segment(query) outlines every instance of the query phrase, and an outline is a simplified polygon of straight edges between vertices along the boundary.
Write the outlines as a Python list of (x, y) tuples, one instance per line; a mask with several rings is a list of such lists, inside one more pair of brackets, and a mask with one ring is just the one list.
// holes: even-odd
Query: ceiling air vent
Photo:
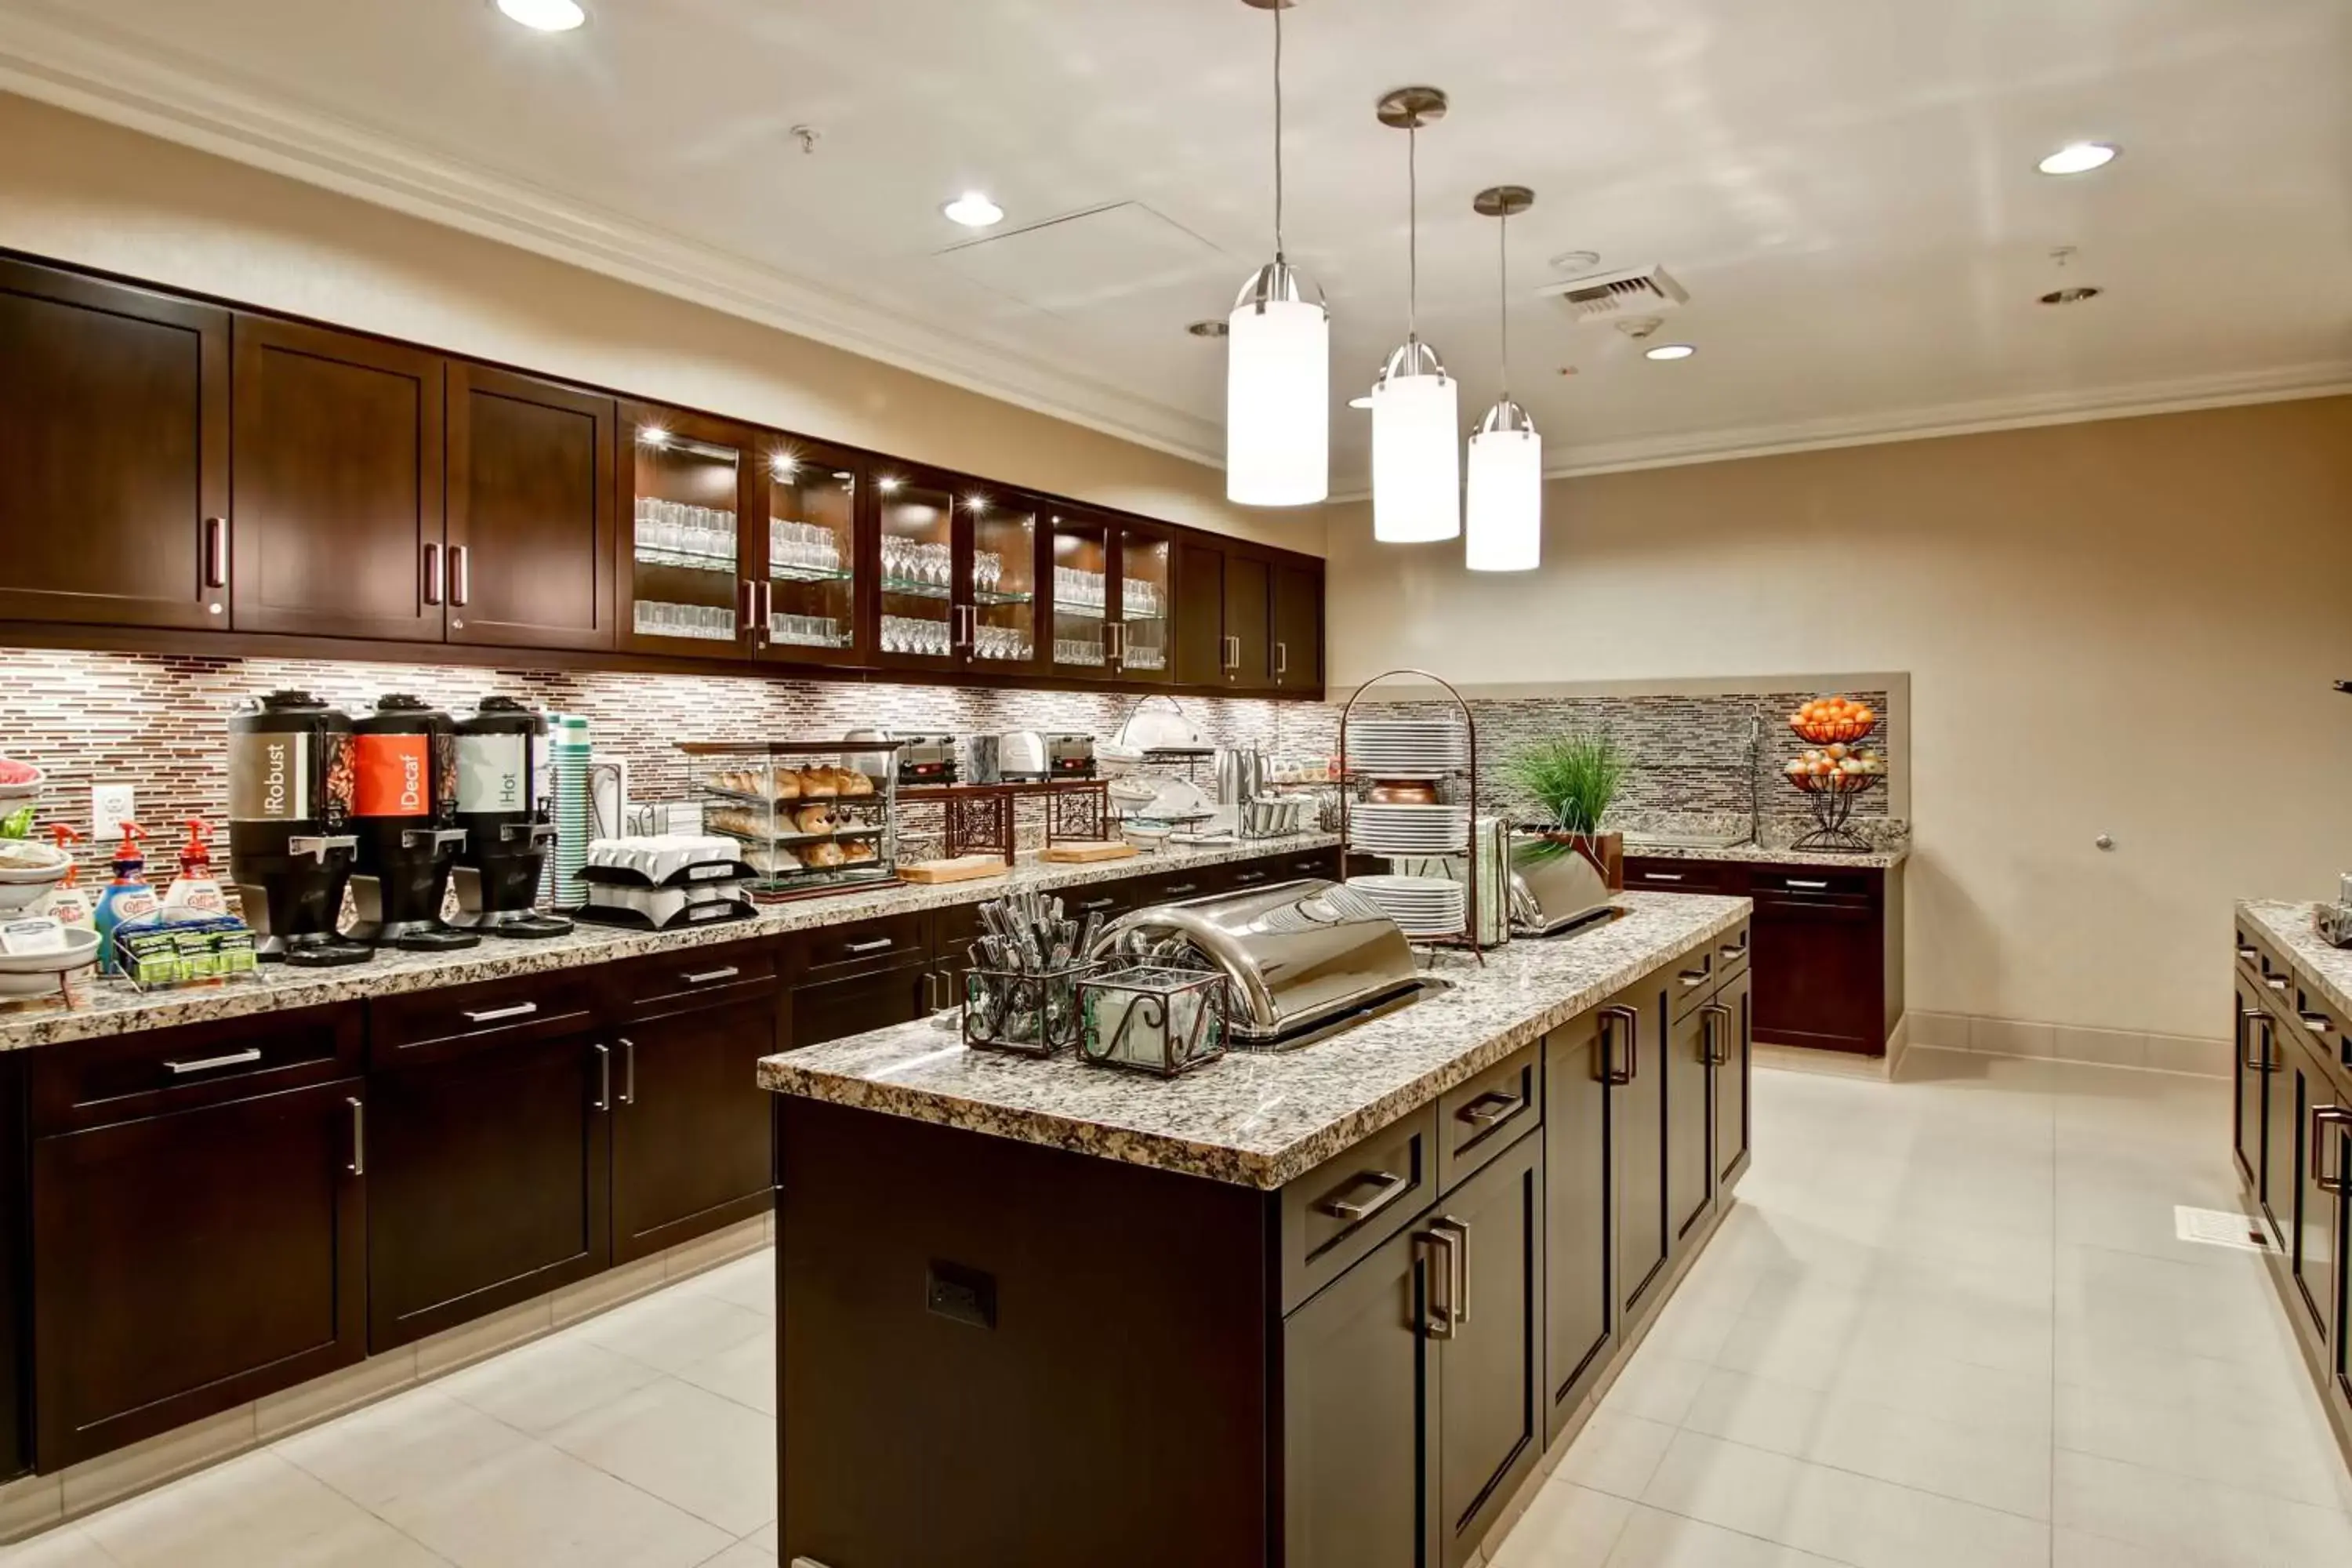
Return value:
[(1674, 310), (1689, 300), (1686, 291), (1660, 266), (1593, 275), (1538, 288), (1538, 295), (1556, 299), (1580, 321), (1603, 321), (1623, 316), (1656, 316)]

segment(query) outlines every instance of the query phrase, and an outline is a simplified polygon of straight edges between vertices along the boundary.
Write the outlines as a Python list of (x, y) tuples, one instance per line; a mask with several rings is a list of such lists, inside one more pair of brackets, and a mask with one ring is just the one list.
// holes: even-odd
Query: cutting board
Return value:
[(1139, 852), (1133, 845), (1119, 841), (1067, 840), (1048, 846), (1042, 851), (1041, 859), (1049, 862), (1086, 862), (1105, 861), (1135, 857)]
[(1008, 868), (1002, 856), (976, 854), (950, 858), (905, 863), (898, 867), (898, 875), (908, 882), (921, 884), (942, 884), (1003, 876)]

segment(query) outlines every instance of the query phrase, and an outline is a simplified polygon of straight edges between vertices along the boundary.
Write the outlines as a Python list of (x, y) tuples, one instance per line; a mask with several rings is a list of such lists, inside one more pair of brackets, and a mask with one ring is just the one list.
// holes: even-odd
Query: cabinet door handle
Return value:
[(695, 985), (710, 984), (737, 977), (740, 973), (740, 966), (730, 965), (711, 970), (685, 973), (680, 977), (683, 983)]
[(186, 1060), (167, 1060), (163, 1064), (174, 1077), (257, 1062), (262, 1059), (263, 1052), (259, 1047), (249, 1047), (241, 1050), (213, 1057)]
[(636, 1102), (636, 1048), (633, 1040), (621, 1037), (618, 1041), (623, 1048), (624, 1077), (619, 1103), (625, 1106), (634, 1106)]
[[(1318, 1206), (1328, 1215), (1353, 1226), (1365, 1221), (1402, 1197), (1411, 1184), (1405, 1176), (1387, 1170), (1360, 1173), (1318, 1202)], [(1337, 1195), (1369, 1184), (1374, 1191), (1361, 1201)]]
[[(1640, 1016), (1635, 1009), (1621, 1005), (1612, 1005), (1601, 1010), (1601, 1039), (1602, 1049), (1602, 1082), (1623, 1086), (1632, 1083), (1638, 1067), (1638, 1040)], [(1621, 1073), (1616, 1066), (1615, 1048), (1616, 1031), (1613, 1026), (1621, 1023), (1626, 1026), (1629, 1037), (1625, 1068)]]
[(1670, 873), (1653, 870), (1643, 872), (1643, 879), (1649, 881), (1674, 883), (1678, 883), (1686, 879), (1686, 873)]
[(1727, 1065), (1727, 1048), (1724, 1043), (1724, 1036), (1718, 1031), (1718, 1025), (1727, 1025), (1730, 1016), (1730, 1008), (1717, 1003), (1702, 1005), (1699, 1010), (1705, 1020), (1703, 1026), (1702, 1056), (1710, 1066)]
[(227, 580), (226, 521), (217, 516), (204, 519), (204, 538), (205, 585), (213, 588), (226, 587)]
[(1527, 1102), (1524, 1097), (1506, 1091), (1496, 1090), (1484, 1093), (1462, 1108), (1456, 1116), (1484, 1131), (1512, 1118), (1524, 1109)]
[(2239, 1055), (2241, 1064), (2247, 1071), (2259, 1072), (2264, 1070), (2263, 1062), (2254, 1055), (2252, 1048), (2257, 1037), (2257, 1030), (2264, 1016), (2261, 1007), (2242, 1007), (2239, 1015), (2241, 1045)]
[(759, 613), (755, 635), (764, 647), (773, 634), (774, 614), (772, 605), (773, 583), (764, 581), (759, 584)]
[(364, 1107), (362, 1100), (356, 1097), (346, 1097), (352, 1119), (352, 1157), (347, 1167), (349, 1173), (358, 1177), (365, 1175), (365, 1137)]
[(2331, 1173), (2327, 1169), (2326, 1152), (2329, 1145), (2339, 1141), (2327, 1136), (2327, 1127), (2340, 1123), (2352, 1127), (2352, 1110), (2335, 1106), (2314, 1107), (2311, 1112), (2310, 1131), (2311, 1143), (2310, 1177), (2312, 1184), (2324, 1190), (2342, 1194), (2352, 1194), (2352, 1182), (2342, 1168)]
[(738, 608), (739, 622), (736, 635), (740, 637), (750, 633), (754, 626), (756, 601), (755, 584), (749, 579), (739, 580)]
[(610, 1112), (612, 1106), (611, 1050), (601, 1043), (592, 1047), (596, 1054), (599, 1079), (598, 1096), (593, 1104), (593, 1110)]
[(465, 607), (470, 600), (470, 547), (464, 545), (451, 546), (449, 553), (452, 576), (451, 602), (455, 606)]
[[(1429, 1262), (1428, 1308), (1422, 1325), (1425, 1336), (1432, 1339), (1450, 1339), (1454, 1337), (1454, 1283), (1460, 1273), (1458, 1236), (1454, 1231), (1434, 1226), (1421, 1234), (1421, 1239), (1433, 1252), (1442, 1248), (1445, 1258), (1442, 1269), (1433, 1258)], [(1443, 1300), (1439, 1296), (1438, 1280), (1444, 1279)]]
[(1447, 1214), (1432, 1222), (1432, 1234), (1451, 1234), (1455, 1243), (1450, 1249), (1454, 1276), (1448, 1293), (1451, 1321), (1455, 1327), (1469, 1323), (1468, 1260), (1467, 1256), (1471, 1228), (1468, 1223)]
[(1791, 890), (1806, 890), (1810, 891), (1827, 890), (1831, 884), (1826, 880), (1790, 878), (1785, 879), (1785, 886)]
[(505, 1006), (480, 1010), (465, 1010), (460, 1015), (469, 1023), (478, 1025), (534, 1016), (540, 1011), (540, 1005), (535, 1002), (525, 1002)]
[(1277, 640), (1274, 645), (1276, 658), (1274, 673), (1277, 680), (1287, 674), (1286, 643)]
[(425, 602), (428, 605), (439, 605), (444, 602), (442, 552), (439, 543), (427, 542), (424, 547), (423, 565)]

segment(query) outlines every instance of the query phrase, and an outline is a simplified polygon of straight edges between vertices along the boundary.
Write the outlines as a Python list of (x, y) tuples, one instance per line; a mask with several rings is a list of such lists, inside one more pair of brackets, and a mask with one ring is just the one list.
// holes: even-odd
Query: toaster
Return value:
[(1041, 780), (1049, 776), (1048, 755), (1045, 738), (1036, 731), (1007, 731), (998, 738), (998, 765), (1001, 777), (1006, 781)]
[(952, 736), (939, 734), (908, 736), (902, 742), (897, 753), (899, 783), (908, 784), (947, 784), (958, 782), (957, 746)]
[(1055, 778), (1092, 778), (1096, 772), (1094, 741), (1091, 735), (1065, 733), (1046, 736), (1045, 740), (1046, 771), (1049, 776)]

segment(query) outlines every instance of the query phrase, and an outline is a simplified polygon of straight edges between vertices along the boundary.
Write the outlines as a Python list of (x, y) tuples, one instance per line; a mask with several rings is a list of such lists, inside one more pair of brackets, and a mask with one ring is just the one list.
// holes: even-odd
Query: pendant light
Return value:
[(1436, 352), (1417, 336), (1417, 130), (1444, 117), (1446, 96), (1435, 88), (1409, 86), (1384, 95), (1377, 108), (1381, 123), (1408, 132), (1409, 219), (1409, 310), (1407, 341), (1389, 357), (1372, 392), (1372, 479), (1374, 538), (1384, 542), (1418, 542), (1448, 540), (1460, 533), (1460, 432), (1456, 383), (1446, 373)]
[(1465, 562), (1468, 570), (1496, 572), (1534, 570), (1540, 563), (1542, 467), (1540, 437), (1525, 410), (1511, 399), (1508, 387), (1507, 324), (1507, 219), (1533, 205), (1534, 194), (1524, 186), (1490, 187), (1474, 198), (1474, 211), (1498, 220), (1498, 249), (1501, 396), (1484, 416), (1468, 442)]
[(1301, 506), (1323, 502), (1328, 496), (1329, 313), (1320, 290), (1289, 266), (1284, 250), (1282, 146), (1281, 12), (1296, 0), (1244, 0), (1244, 5), (1274, 13), (1275, 258), (1246, 281), (1229, 317), (1226, 421), (1226, 494), (1232, 503), (1257, 506)]

